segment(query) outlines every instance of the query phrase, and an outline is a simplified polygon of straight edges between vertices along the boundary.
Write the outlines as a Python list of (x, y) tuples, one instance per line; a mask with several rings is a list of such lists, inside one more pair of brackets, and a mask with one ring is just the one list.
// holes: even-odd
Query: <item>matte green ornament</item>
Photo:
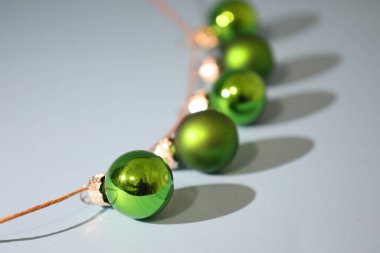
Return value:
[(245, 68), (250, 69), (258, 73), (262, 77), (264, 78), (268, 76), (273, 68), (274, 62), (272, 53), (269, 45), (267, 41), (263, 38), (257, 35), (249, 35), (248, 34), (237, 37), (222, 47), (222, 52), (223, 58), (222, 60), (223, 68), (228, 70), (235, 69), (241, 69)]
[(226, 116), (214, 110), (207, 110), (188, 115), (181, 123), (176, 131), (174, 143), (175, 144), (176, 154), (180, 161), (187, 166), (209, 173), (218, 171), (230, 163), (236, 154), (238, 147), (238, 134), (235, 124)]
[(228, 0), (220, 3), (210, 12), (209, 19), (209, 23), (210, 27), (214, 30), (217, 36), (222, 43), (226, 42), (230, 40), (240, 33), (252, 33), (258, 29), (258, 19), (257, 14), (255, 10), (250, 4), (245, 1), (236, 1)]
[(110, 205), (122, 213), (136, 219), (141, 219), (149, 217), (157, 213), (166, 206), (171, 198), (173, 190), (173, 179), (172, 172), (164, 161), (158, 156), (150, 152), (144, 151), (132, 151), (121, 156), (112, 164), (105, 177), (105, 185), (107, 198)]
[(266, 89), (263, 81), (259, 75), (250, 70), (236, 70), (234, 71), (227, 71), (222, 73), (222, 74), (215, 84), (209, 96), (210, 102), (210, 107), (227, 115), (237, 124), (242, 125), (250, 124), (259, 118), (263, 111), (266, 103)]

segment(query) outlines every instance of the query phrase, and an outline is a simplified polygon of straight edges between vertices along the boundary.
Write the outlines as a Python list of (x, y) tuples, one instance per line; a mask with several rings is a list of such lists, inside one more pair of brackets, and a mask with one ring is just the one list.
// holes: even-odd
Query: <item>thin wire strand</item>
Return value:
[(181, 108), (180, 112), (174, 125), (173, 126), (167, 133), (164, 137), (169, 138), (173, 135), (176, 130), (184, 117), (186, 116), (188, 109), (189, 100), (192, 95), (193, 94), (197, 79), (197, 75), (195, 71), (195, 67), (197, 62), (197, 51), (193, 48), (191, 48), (190, 51), (189, 61), (189, 65), (188, 76), (189, 76), (188, 81), (186, 95), (186, 99)]
[[(170, 138), (175, 132), (182, 120), (187, 114), (189, 100), (192, 95), (194, 91), (197, 79), (197, 75), (195, 71), (198, 57), (198, 52), (195, 48), (190, 46), (189, 60), (188, 67), (188, 77), (185, 101), (182, 106), (175, 122), (170, 130), (165, 134), (163, 138)], [(158, 10), (176, 25), (187, 35), (192, 33), (192, 29), (181, 17), (178, 13), (167, 4), (165, 0), (148, 0), (154, 5), (155, 5)], [(149, 149), (153, 151), (155, 147), (154, 145)]]
[(191, 27), (182, 19), (182, 17), (167, 4), (165, 0), (149, 0), (156, 8), (170, 20), (183, 32), (186, 34), (190, 34), (192, 31)]
[[(181, 122), (186, 115), (188, 111), (188, 107), (189, 101), (194, 92), (195, 87), (198, 76), (195, 70), (195, 67), (197, 63), (197, 55), (198, 51), (194, 48), (190, 48), (189, 58), (188, 69), (188, 78), (186, 95), (185, 102), (184, 102), (176, 119), (175, 122), (168, 132), (162, 137), (165, 138), (171, 138), (174, 134), (178, 127)], [(156, 143), (154, 145), (150, 147), (149, 151), (154, 151)]]
[(25, 210), (8, 216), (0, 219), (0, 224), (4, 223), (19, 217), (36, 211), (47, 207), (54, 204), (61, 202), (71, 197), (88, 189), (87, 185), (83, 187), (72, 192), (55, 199), (48, 201), (42, 204), (37, 205), (31, 208)]

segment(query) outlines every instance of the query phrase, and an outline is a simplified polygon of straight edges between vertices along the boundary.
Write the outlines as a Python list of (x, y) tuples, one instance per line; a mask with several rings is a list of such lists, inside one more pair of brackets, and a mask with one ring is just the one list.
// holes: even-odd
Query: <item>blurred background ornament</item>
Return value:
[(232, 0), (228, 0), (217, 3), (215, 7), (211, 11), (209, 15), (209, 25), (215, 32), (221, 44), (227, 42), (232, 39), (237, 35), (243, 33), (252, 33), (257, 31), (259, 26), (258, 17), (256, 11), (252, 5), (246, 1)]
[(274, 62), (272, 52), (268, 43), (264, 38), (258, 35), (248, 34), (244, 34), (236, 37), (221, 47), (222, 53), (222, 60), (223, 70), (249, 69), (258, 73), (262, 78), (266, 78), (271, 72), (274, 66)]
[(261, 115), (264, 109), (266, 102), (266, 88), (261, 77), (251, 70), (245, 69), (247, 70), (236, 70), (223, 72), (219, 79), (218, 79), (209, 95), (210, 103), (210, 108), (211, 108), (223, 113), (231, 118), (236, 124), (243, 125), (253, 124)]

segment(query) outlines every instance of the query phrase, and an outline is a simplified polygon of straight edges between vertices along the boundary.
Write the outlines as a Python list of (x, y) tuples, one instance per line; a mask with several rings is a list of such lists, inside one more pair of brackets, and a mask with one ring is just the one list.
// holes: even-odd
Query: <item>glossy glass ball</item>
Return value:
[(250, 69), (258, 73), (262, 77), (264, 78), (268, 76), (273, 68), (274, 62), (272, 53), (269, 45), (267, 41), (263, 38), (257, 35), (249, 35), (245, 34), (237, 37), (222, 47), (222, 53), (223, 57), (222, 62), (224, 69), (228, 70), (241, 69), (245, 68)]
[(176, 131), (174, 145), (175, 143), (176, 154), (180, 161), (189, 167), (194, 168), (207, 173), (215, 172), (221, 169), (231, 162), (237, 152), (238, 146), (238, 134), (235, 124), (226, 116), (214, 110), (207, 110), (188, 115), (181, 123)]
[(263, 111), (266, 103), (266, 89), (263, 81), (259, 75), (250, 70), (236, 70), (232, 71), (223, 72), (221, 76), (215, 84), (210, 94), (210, 107), (225, 114), (231, 118), (236, 124), (243, 125), (251, 124), (252, 123), (259, 118)]
[(227, 0), (229, 1), (224, 1), (216, 5), (210, 13), (209, 18), (209, 26), (213, 29), (216, 34), (218, 38), (222, 43), (226, 42), (230, 40), (240, 33), (252, 33), (258, 29), (258, 17), (256, 12), (254, 8), (250, 4), (245, 1), (231, 0)]
[(137, 219), (141, 219), (149, 217), (157, 213), (164, 208), (171, 198), (173, 190), (173, 179), (172, 172), (164, 161), (158, 156), (150, 152), (144, 151), (132, 151), (121, 156), (112, 164), (105, 177), (106, 196), (110, 205), (122, 213), (130, 217)]

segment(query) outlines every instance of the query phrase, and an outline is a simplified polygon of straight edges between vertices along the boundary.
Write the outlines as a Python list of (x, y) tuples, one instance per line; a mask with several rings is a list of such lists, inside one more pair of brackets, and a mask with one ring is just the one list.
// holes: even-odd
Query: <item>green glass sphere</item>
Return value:
[(209, 25), (215, 32), (217, 36), (222, 43), (226, 42), (232, 39), (236, 34), (243, 33), (252, 33), (258, 29), (258, 17), (256, 12), (254, 8), (250, 4), (245, 1), (231, 0), (220, 2), (210, 13), (209, 18)]
[(215, 172), (221, 169), (231, 162), (237, 152), (238, 146), (238, 134), (235, 124), (226, 116), (214, 110), (207, 110), (188, 115), (180, 124), (176, 132), (174, 143), (178, 159), (187, 166), (194, 168), (207, 173)]
[(157, 213), (164, 208), (171, 198), (173, 190), (173, 179), (172, 172), (164, 161), (158, 156), (150, 152), (144, 151), (132, 151), (121, 156), (112, 164), (105, 177), (106, 196), (110, 205), (122, 213), (136, 219), (141, 219), (149, 217)]
[(259, 75), (250, 70), (236, 70), (232, 71), (227, 71), (222, 73), (222, 74), (213, 87), (213, 89), (209, 95), (210, 103), (210, 107), (227, 115), (237, 124), (242, 125), (250, 124), (259, 118), (263, 111), (266, 103), (266, 89), (263, 81)]
[(237, 37), (222, 47), (222, 52), (223, 58), (222, 60), (223, 68), (228, 70), (235, 69), (240, 69), (247, 68), (257, 72), (260, 76), (264, 78), (268, 76), (273, 68), (274, 62), (272, 53), (269, 45), (265, 39), (257, 35), (246, 35), (248, 34)]

